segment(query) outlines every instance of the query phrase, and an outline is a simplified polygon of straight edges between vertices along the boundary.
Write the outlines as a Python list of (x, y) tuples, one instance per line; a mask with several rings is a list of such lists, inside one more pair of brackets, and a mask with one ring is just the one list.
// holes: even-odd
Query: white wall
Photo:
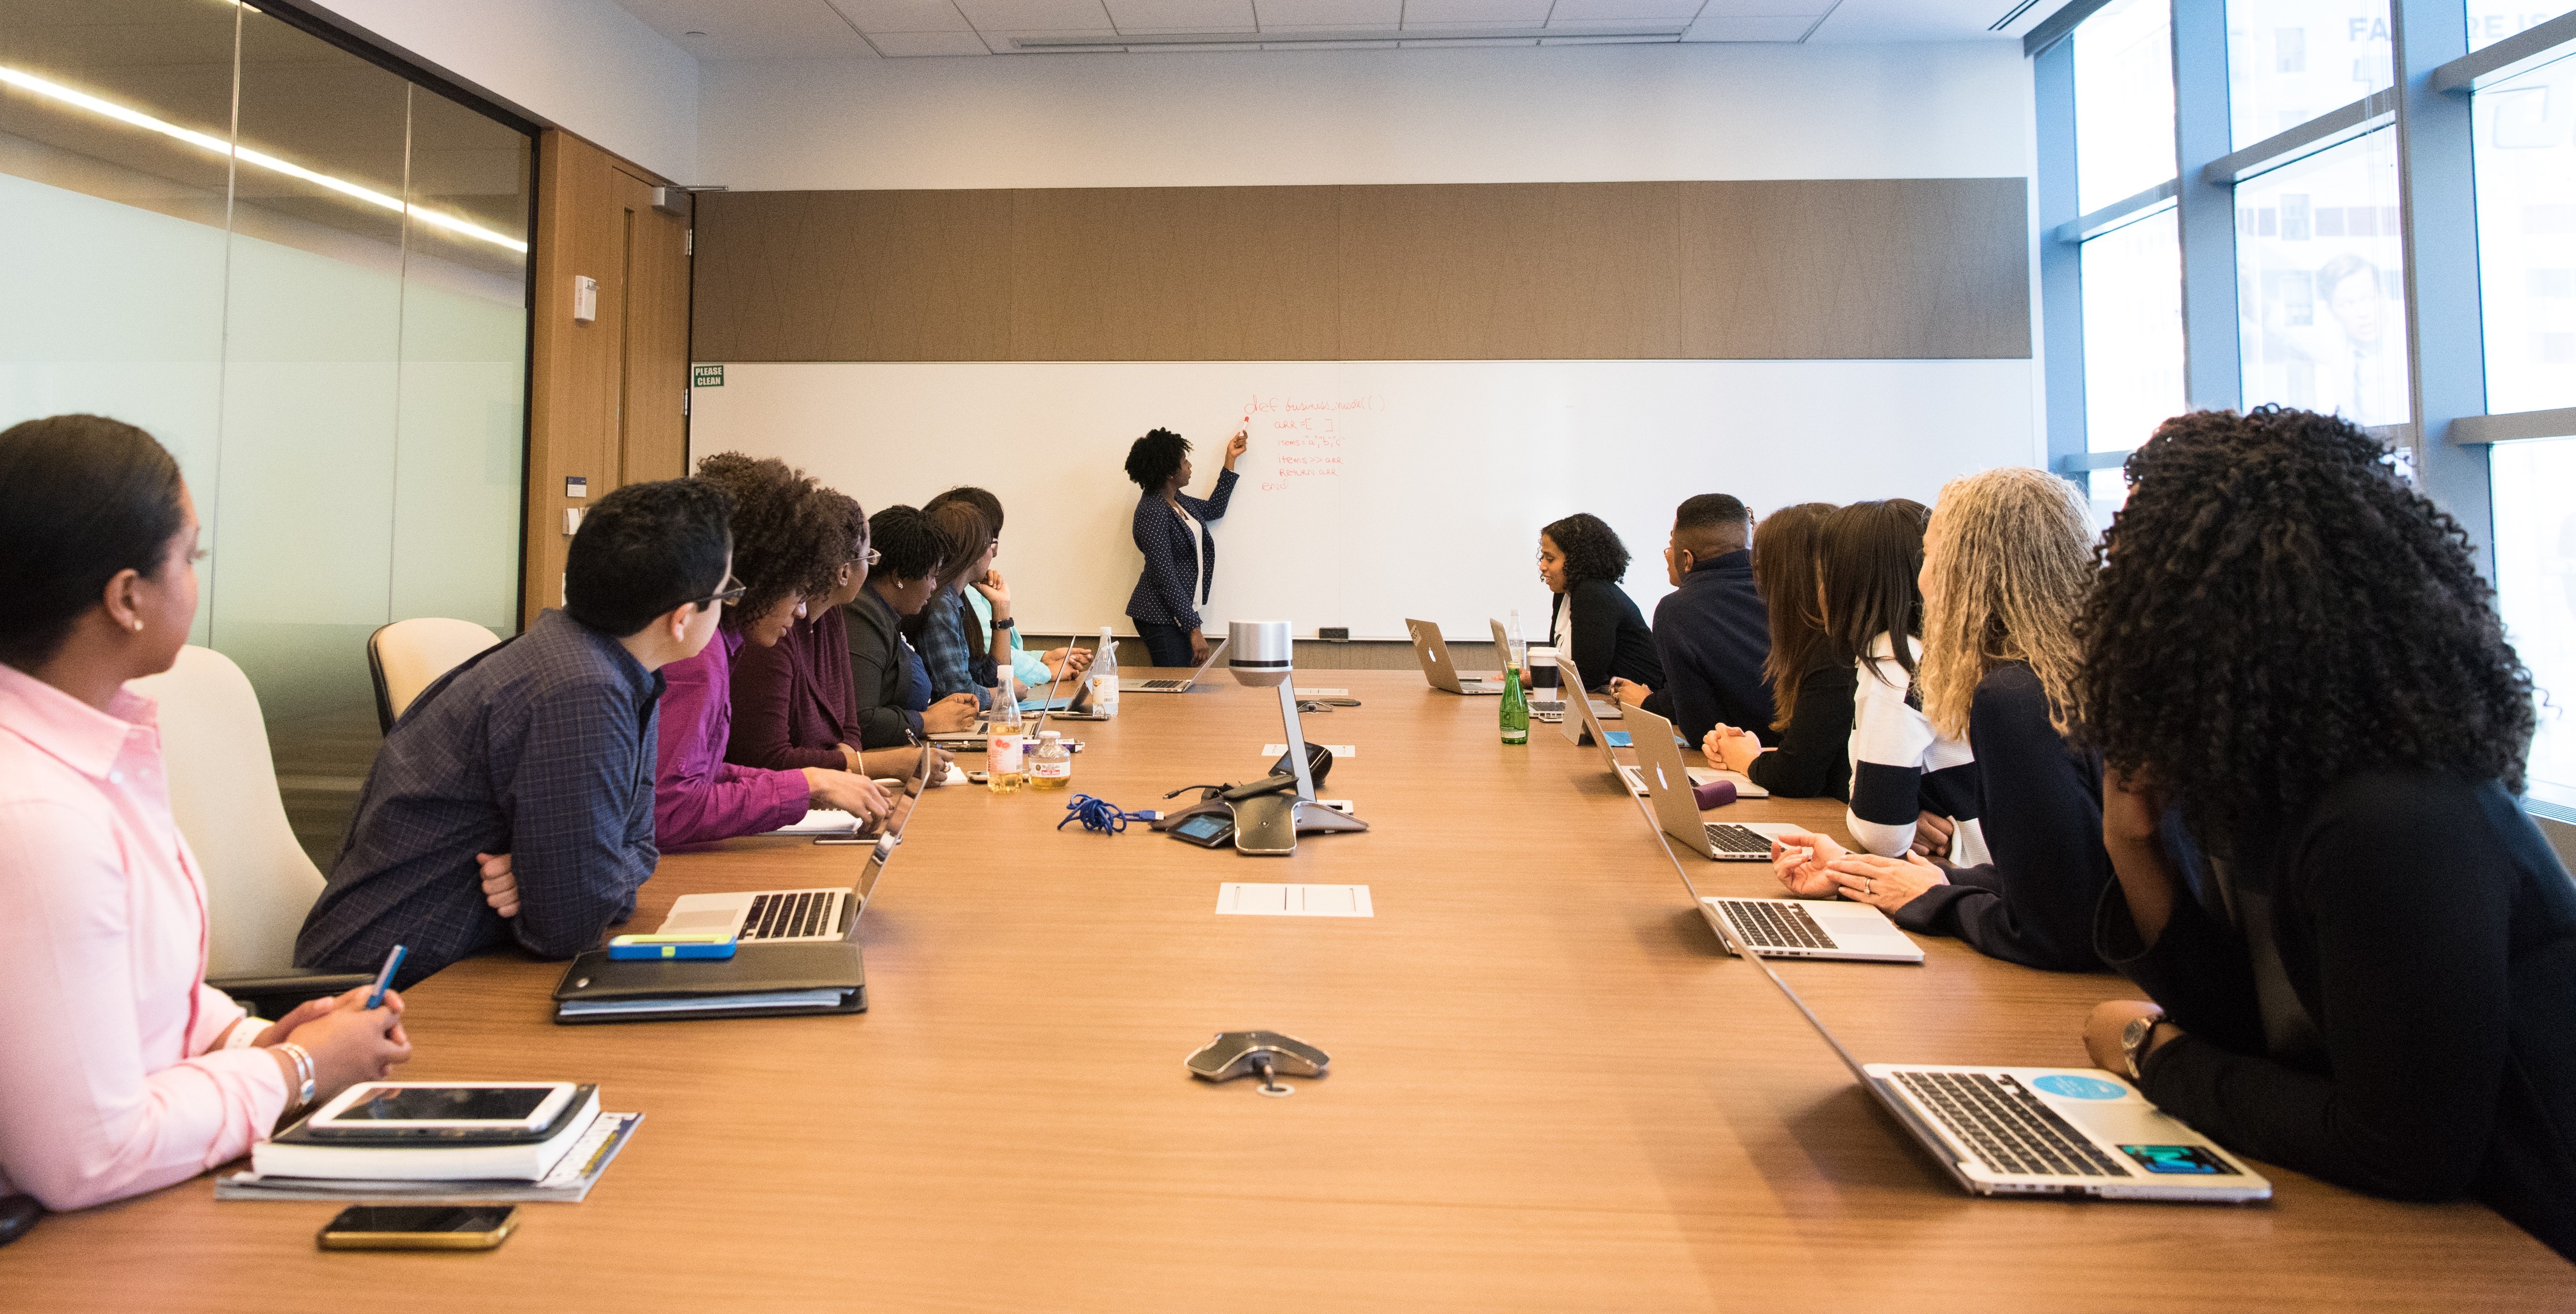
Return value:
[(2031, 171), (2032, 82), (2016, 42), (1829, 46), (1692, 45), (727, 62), (701, 69), (699, 159), (702, 179), (739, 190), (1503, 182), (1787, 178), (2028, 176)]
[(691, 57), (609, 0), (318, 0), (316, 6), (335, 14), (379, 44), (451, 79), (681, 183), (698, 182), (699, 67)]

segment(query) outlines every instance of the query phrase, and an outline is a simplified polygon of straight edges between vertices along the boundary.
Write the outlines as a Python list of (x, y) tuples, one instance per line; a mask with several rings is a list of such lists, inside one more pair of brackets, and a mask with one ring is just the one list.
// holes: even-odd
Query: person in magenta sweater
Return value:
[[(856, 501), (828, 487), (820, 492), (835, 520), (834, 544), (848, 550), (826, 593), (805, 598), (805, 617), (789, 624), (781, 638), (769, 647), (745, 644), (732, 662), (732, 722), (725, 760), (744, 767), (791, 771), (809, 767), (838, 768), (873, 777), (906, 776), (919, 764), (919, 751), (908, 747), (864, 750), (854, 746), (861, 737), (850, 665), (845, 607), (865, 588), (875, 556), (867, 519)], [(943, 767), (949, 757), (943, 750), (936, 760)]]
[(721, 453), (702, 460), (697, 477), (725, 492), (733, 508), (735, 593), (728, 595), (716, 640), (696, 657), (665, 667), (655, 784), (656, 843), (663, 850), (773, 830), (796, 822), (811, 808), (839, 808), (872, 825), (892, 815), (892, 797), (869, 778), (838, 767), (812, 766), (781, 770), (746, 767), (725, 760), (732, 729), (734, 663), (746, 647), (771, 648), (806, 610), (806, 599), (824, 600), (849, 556), (848, 538), (829, 496), (808, 478), (773, 459)]

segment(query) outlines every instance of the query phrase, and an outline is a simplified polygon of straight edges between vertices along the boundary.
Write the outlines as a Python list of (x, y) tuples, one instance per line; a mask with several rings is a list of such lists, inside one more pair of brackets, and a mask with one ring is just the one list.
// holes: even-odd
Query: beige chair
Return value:
[(388, 732), (419, 693), (456, 666), (502, 641), (491, 630), (468, 621), (442, 618), (417, 618), (392, 623), (375, 630), (368, 640), (369, 665), (373, 677), (381, 730)]
[(365, 975), (299, 973), (291, 966), (296, 935), (325, 882), (293, 833), (280, 797), (267, 733), (256, 694), (239, 666), (211, 648), (186, 646), (171, 671), (131, 682), (133, 691), (156, 700), (174, 818), (203, 872), (207, 893), (208, 981), (268, 1017), (275, 1006), (365, 983)]

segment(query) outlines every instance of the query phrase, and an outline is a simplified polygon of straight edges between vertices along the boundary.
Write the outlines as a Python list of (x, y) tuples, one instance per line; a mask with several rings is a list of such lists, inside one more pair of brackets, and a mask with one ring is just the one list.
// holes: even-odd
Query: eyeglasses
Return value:
[(860, 563), (871, 568), (875, 567), (882, 559), (882, 553), (872, 548), (866, 551), (859, 559)]
[(698, 605), (712, 602), (723, 605), (738, 604), (748, 591), (748, 586), (729, 572), (724, 585), (718, 592), (705, 596), (684, 600), (681, 605)]

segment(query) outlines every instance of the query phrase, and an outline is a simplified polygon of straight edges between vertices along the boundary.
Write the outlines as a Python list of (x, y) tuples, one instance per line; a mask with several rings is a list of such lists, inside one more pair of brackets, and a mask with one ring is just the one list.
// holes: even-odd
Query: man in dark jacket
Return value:
[(1619, 696), (1668, 718), (1695, 745), (1718, 723), (1750, 729), (1769, 727), (1774, 715), (1772, 696), (1762, 670), (1770, 648), (1765, 605), (1757, 589), (1751, 565), (1749, 511), (1739, 499), (1724, 494), (1702, 494), (1680, 504), (1665, 557), (1670, 581), (1677, 589), (1658, 603), (1653, 622), (1654, 644), (1665, 675), (1665, 687), (1653, 690), (1622, 681)]

